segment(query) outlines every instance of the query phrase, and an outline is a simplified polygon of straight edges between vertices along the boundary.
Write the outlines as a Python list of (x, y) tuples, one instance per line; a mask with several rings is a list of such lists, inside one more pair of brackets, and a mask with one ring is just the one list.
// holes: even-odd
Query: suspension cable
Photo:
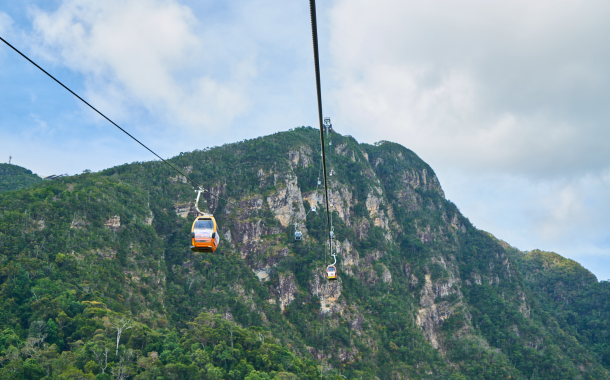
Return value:
[(118, 125), (97, 109), (90, 104), (45, 70), (0, 36), (0, 38), (3, 42), (27, 60), (73, 95), (120, 130), (150, 152), (161, 160), (169, 166), (174, 170), (179, 173), (185, 177), (197, 188), (201, 188), (201, 186), (196, 182), (180, 170), (164, 159), (133, 136)]
[(0, 40), (48, 76), (81, 101), (97, 113), (124, 133), (162, 161), (175, 171), (184, 177), (189, 181), (197, 188), (205, 192), (218, 199), (223, 200), (241, 210), (241, 208), (234, 203), (217, 195), (216, 195), (205, 189), (199, 184), (182, 171), (160, 156), (113, 121), (69, 88), (40, 66), (0, 36)]
[[(309, 0), (312, 30), (312, 34), (314, 58), (318, 109), (318, 113), (320, 129), (320, 135), (322, 150), (322, 159), (326, 207), (327, 221), (327, 233), (329, 245), (329, 252), (332, 248), (332, 240), (330, 234), (331, 223), (330, 214), (326, 164), (326, 159), (324, 143), (324, 133), (323, 118), (320, 73), (318, 46), (317, 25), (315, 0)], [(322, 359), (320, 375), (320, 379), (322, 379), (324, 368), (324, 346), (322, 349)], [(324, 342), (325, 319), (323, 316), (323, 325), (322, 342)], [(323, 295), (323, 302), (322, 309), (324, 306), (324, 292)]]
[(317, 26), (316, 13), (315, 0), (310, 0), (310, 9), (312, 29), (312, 33), (314, 56), (317, 95), (318, 113), (320, 129), (320, 136), (322, 144), (322, 152), (323, 172), (327, 217), (327, 222), (329, 230), (328, 233), (329, 245), (331, 244), (330, 233), (330, 225), (329, 204), (327, 180), (326, 157), (324, 143), (324, 135), (323, 116), (322, 105), (321, 88), (320, 73), (319, 60), (318, 47)]

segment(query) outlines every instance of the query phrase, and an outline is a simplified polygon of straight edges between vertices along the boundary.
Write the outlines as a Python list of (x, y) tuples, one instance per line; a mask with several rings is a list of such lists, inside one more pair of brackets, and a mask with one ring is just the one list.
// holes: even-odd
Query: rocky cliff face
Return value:
[[(513, 332), (521, 347), (531, 347), (539, 353), (557, 348), (551, 337), (561, 331), (545, 331), (534, 317), (532, 302), (509, 255), (494, 238), (473, 228), (469, 222), (446, 197), (433, 170), (410, 151), (396, 144), (385, 142), (375, 146), (359, 144), (352, 139), (333, 135), (334, 145), (326, 147), (329, 157), (329, 198), (336, 238), (332, 251), (337, 254), (339, 278), (335, 283), (325, 281), (324, 270), (329, 261), (324, 211), (325, 194), (317, 184), (320, 166), (319, 147), (315, 132), (301, 131), (309, 137), (280, 151), (274, 167), (262, 163), (251, 168), (261, 184), (273, 182), (272, 189), (258, 192), (255, 188), (247, 197), (234, 197), (248, 210), (233, 221), (227, 220), (223, 227), (241, 258), (245, 260), (261, 284), (268, 284), (274, 296), (269, 300), (285, 314), (316, 301), (318, 314), (332, 331), (341, 331), (344, 325), (351, 338), (345, 341), (334, 340), (326, 345), (326, 352), (339, 366), (353, 361), (364, 347), (377, 355), (387, 349), (379, 346), (383, 331), (372, 327), (386, 324), (393, 314), (387, 310), (375, 310), (357, 294), (366, 294), (377, 301), (391, 297), (400, 298), (409, 309), (402, 317), (425, 342), (456, 368), (460, 368), (460, 345), (469, 344), (509, 361), (502, 345), (492, 333), (482, 333), (481, 327), (490, 321), (486, 303), (490, 299), (501, 300), (502, 306), (494, 306), (500, 314), (509, 310), (519, 313), (492, 323)], [(303, 234), (304, 241), (293, 241), (294, 222)], [(321, 353), (309, 345), (309, 352), (321, 357)], [(404, 327), (396, 327), (394, 334), (404, 334)], [(266, 219), (260, 216), (265, 210), (269, 212)], [(285, 264), (296, 261), (300, 267)], [(522, 332), (522, 328), (529, 331), (527, 338)]]
[[(545, 331), (534, 316), (533, 303), (508, 253), (494, 238), (473, 228), (452, 203), (447, 200), (435, 172), (407, 149), (388, 142), (374, 146), (358, 144), (352, 139), (334, 136), (335, 148), (328, 146), (330, 169), (329, 195), (337, 236), (332, 250), (338, 254), (339, 281), (329, 283), (324, 280), (323, 265), (318, 264), (309, 274), (307, 283), (296, 281), (292, 274), (279, 275), (280, 309), (286, 312), (297, 295), (319, 302), (319, 312), (331, 326), (339, 326), (346, 321), (357, 339), (350, 344), (332, 344), (332, 354), (341, 364), (350, 361), (350, 348), (357, 340), (373, 351), (378, 351), (378, 334), (361, 326), (377, 324), (382, 312), (368, 309), (350, 295), (356, 285), (373, 293), (385, 291), (407, 300), (411, 306), (406, 316), (426, 342), (456, 367), (460, 366), (456, 353), (462, 344), (475, 344), (482, 350), (508, 358), (493, 334), (481, 334), (481, 325), (489, 322), (485, 298), (501, 300), (502, 306), (496, 311), (513, 310), (519, 313), (493, 323), (510, 331), (530, 330), (529, 337), (518, 331), (514, 335), (522, 347), (532, 348), (539, 353), (557, 348), (552, 337), (562, 333), (558, 330)], [(303, 245), (324, 243), (321, 225), (303, 206), (304, 202), (321, 210), (325, 204), (323, 191), (314, 191), (311, 176), (319, 165), (316, 144), (293, 147), (288, 153), (291, 176), (281, 183), (277, 192), (266, 197), (275, 219), (288, 232), (294, 220), (308, 219), (301, 229), (309, 234)], [(266, 274), (282, 263), (282, 259), (266, 261)], [(292, 243), (286, 245), (288, 257), (299, 254), (299, 248)]]

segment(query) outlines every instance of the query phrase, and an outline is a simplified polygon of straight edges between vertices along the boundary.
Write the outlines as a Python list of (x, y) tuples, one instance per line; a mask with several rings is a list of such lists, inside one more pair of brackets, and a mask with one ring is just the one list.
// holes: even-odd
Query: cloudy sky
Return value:
[[(610, 3), (606, 0), (551, 0), (524, 1), (440, 0), (433, 2), (398, 0), (319, 0), (318, 7), (324, 110), (340, 133), (352, 135), (361, 142), (396, 141), (413, 150), (434, 168), (447, 195), (474, 224), (524, 251), (540, 247), (579, 261), (603, 280), (610, 279), (610, 112)], [(191, 150), (251, 138), (302, 125), (316, 126), (317, 116), (308, 1), (267, 0), (200, 1), (183, 0), (28, 0), (0, 3), (0, 34), (164, 157)], [(152, 160), (151, 156), (6, 47), (0, 46), (0, 162), (9, 160), (43, 175), (98, 170), (127, 162)]]

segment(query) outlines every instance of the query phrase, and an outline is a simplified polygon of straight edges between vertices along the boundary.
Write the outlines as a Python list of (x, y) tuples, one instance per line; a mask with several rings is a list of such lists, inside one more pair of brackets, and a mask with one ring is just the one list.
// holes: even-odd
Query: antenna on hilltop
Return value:
[(334, 132), (334, 130), (333, 130), (330, 117), (325, 117), (323, 123), (325, 132), (330, 133)]
[(11, 164), (12, 156), (9, 156), (9, 162), (7, 163)]

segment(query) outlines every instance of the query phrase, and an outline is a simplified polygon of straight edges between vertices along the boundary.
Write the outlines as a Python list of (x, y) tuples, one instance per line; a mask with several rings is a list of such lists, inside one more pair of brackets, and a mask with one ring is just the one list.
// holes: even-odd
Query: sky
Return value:
[[(395, 141), (412, 150), (433, 167), (447, 196), (474, 225), (522, 250), (540, 249), (559, 253), (581, 263), (601, 280), (610, 280), (610, 109), (610, 2), (605, 0), (555, 1), (440, 0), (433, 2), (405, 0), (319, 0), (317, 4), (324, 113), (339, 133), (351, 135), (361, 142)], [(18, 2), (4, 0), (0, 2), (0, 35), (163, 157), (265, 135), (303, 125), (318, 126), (308, 1), (250, 0), (219, 1), (215, 0), (26, 0)], [(73, 174), (154, 158), (6, 46), (0, 46), (0, 162), (9, 161), (43, 175), (64, 173)]]

